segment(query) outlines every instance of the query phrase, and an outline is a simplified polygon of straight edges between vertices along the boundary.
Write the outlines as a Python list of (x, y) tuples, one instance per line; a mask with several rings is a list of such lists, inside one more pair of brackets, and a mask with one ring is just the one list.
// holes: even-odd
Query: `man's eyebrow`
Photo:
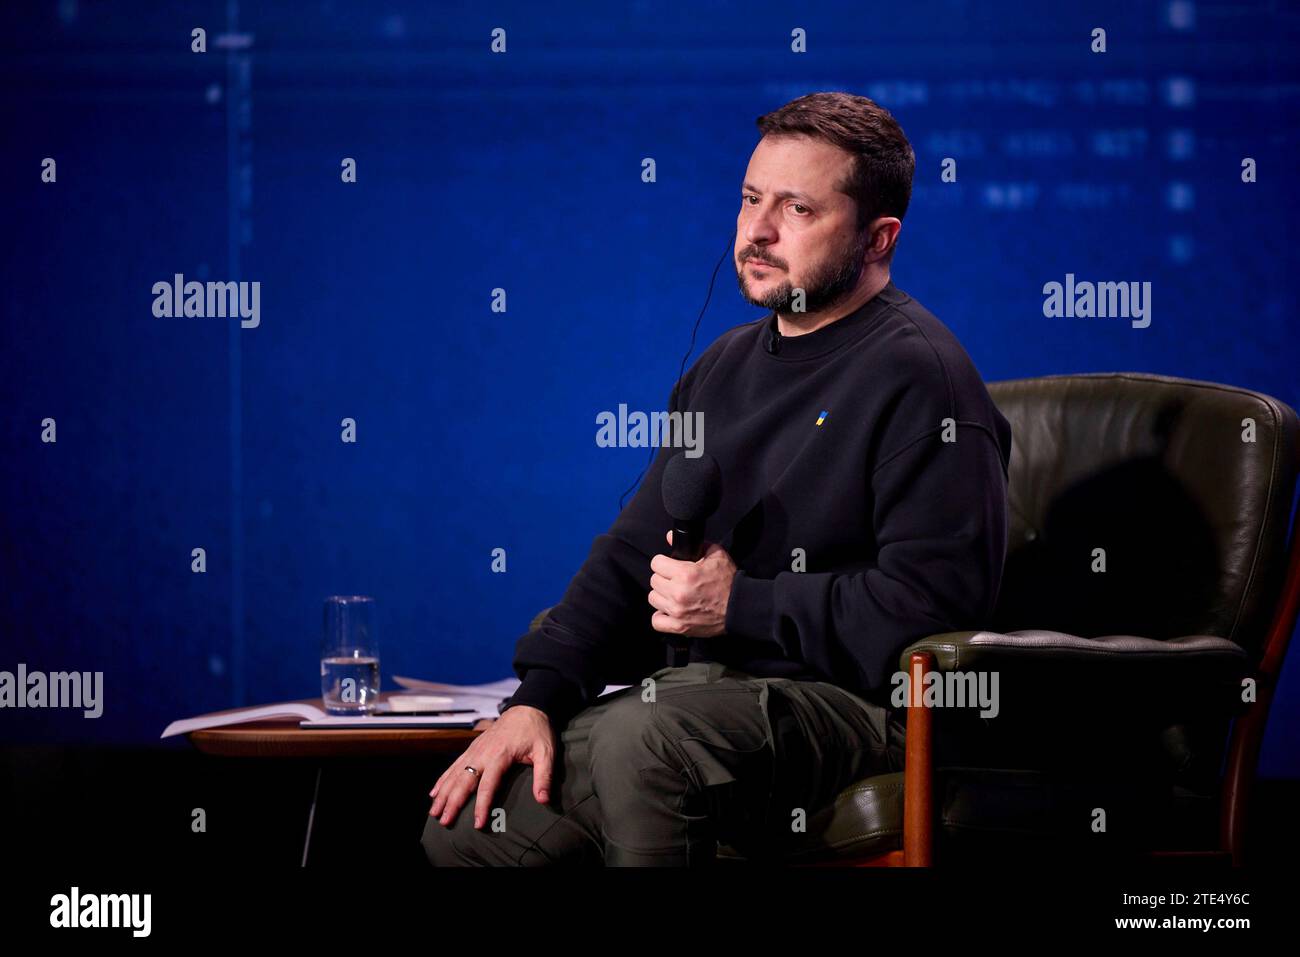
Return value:
[[(816, 203), (814, 199), (806, 194), (796, 191), (783, 190), (775, 193), (776, 199), (795, 199), (812, 205)], [(752, 192), (761, 194), (762, 191), (747, 182), (742, 184), (742, 189)]]

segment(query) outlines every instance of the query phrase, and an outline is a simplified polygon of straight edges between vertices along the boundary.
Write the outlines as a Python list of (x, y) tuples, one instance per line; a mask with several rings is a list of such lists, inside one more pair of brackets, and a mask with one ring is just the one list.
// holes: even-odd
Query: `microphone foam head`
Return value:
[(683, 450), (668, 461), (662, 477), (662, 493), (665, 510), (674, 519), (680, 521), (703, 521), (715, 512), (720, 502), (721, 492), (720, 469), (715, 459), (707, 453), (689, 459)]

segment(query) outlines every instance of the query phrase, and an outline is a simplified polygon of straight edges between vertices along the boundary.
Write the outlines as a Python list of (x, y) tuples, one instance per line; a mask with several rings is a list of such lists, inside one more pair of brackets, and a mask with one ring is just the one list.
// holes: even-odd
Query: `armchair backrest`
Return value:
[(1285, 565), (1288, 528), (1297, 475), (1300, 423), (1293, 408), (1267, 395), (1227, 385), (1142, 373), (1091, 373), (989, 382), (989, 394), (1013, 427), (1013, 445), (1009, 468), (1009, 545), (993, 628), (1002, 632), (1039, 627), (1089, 637), (1123, 634), (1162, 639), (1191, 634), (1217, 634), (1258, 655), (1279, 592)]

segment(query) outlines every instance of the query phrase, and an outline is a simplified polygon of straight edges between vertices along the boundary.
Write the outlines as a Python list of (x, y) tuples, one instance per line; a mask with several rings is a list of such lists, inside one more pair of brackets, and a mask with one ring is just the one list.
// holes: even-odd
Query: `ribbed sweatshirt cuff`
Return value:
[(776, 633), (774, 621), (774, 580), (754, 578), (741, 571), (737, 571), (734, 576), (724, 623), (726, 634), (748, 639), (771, 642), (779, 646), (789, 656)]
[(525, 705), (539, 709), (547, 715), (553, 730), (558, 731), (584, 706), (581, 688), (549, 668), (533, 667), (526, 672), (518, 689), (502, 706), (501, 712), (515, 705)]

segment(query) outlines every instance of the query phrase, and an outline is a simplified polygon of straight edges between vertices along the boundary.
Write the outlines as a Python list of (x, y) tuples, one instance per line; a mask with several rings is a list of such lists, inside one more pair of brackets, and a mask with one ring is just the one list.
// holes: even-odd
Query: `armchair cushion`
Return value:
[(769, 841), (752, 845), (738, 838), (719, 844), (718, 857), (724, 860), (741, 860), (787, 864), (874, 856), (901, 847), (903, 814), (903, 774), (899, 772), (869, 777), (854, 783), (839, 793), (832, 804), (816, 810), (808, 816), (806, 832), (792, 832), (788, 840), (780, 843)]

